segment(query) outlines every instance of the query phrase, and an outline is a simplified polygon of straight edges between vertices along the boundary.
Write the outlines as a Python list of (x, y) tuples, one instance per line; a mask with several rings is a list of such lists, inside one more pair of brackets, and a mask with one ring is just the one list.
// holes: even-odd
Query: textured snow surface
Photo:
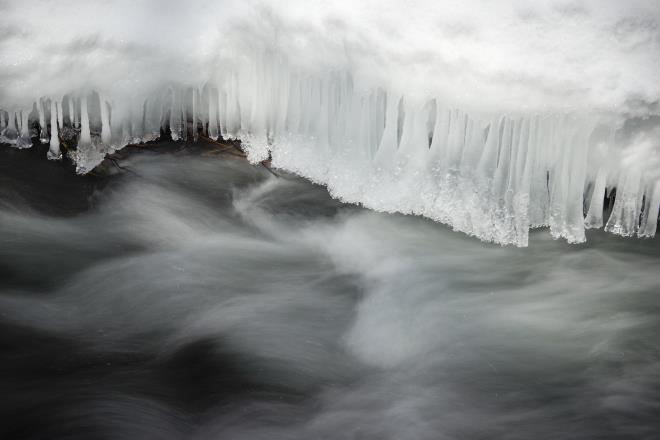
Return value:
[[(69, 153), (82, 173), (90, 171), (106, 154), (132, 142), (150, 140), (169, 128), (174, 138), (187, 138), (198, 124), (210, 137), (241, 138), (253, 162), (272, 156), (273, 164), (326, 185), (334, 196), (375, 209), (424, 215), (484, 240), (526, 246), (530, 227), (549, 226), (553, 236), (583, 242), (585, 228), (602, 227), (621, 236), (652, 236), (656, 229), (660, 198), (660, 5), (657, 0), (605, 1), (329, 1), (59, 1), (0, 1), (0, 142), (21, 148), (29, 147), (31, 135), (48, 144), (50, 160)], [(614, 187), (617, 195), (613, 207), (603, 203)], [(78, 150), (65, 152), (62, 144), (78, 143)]]

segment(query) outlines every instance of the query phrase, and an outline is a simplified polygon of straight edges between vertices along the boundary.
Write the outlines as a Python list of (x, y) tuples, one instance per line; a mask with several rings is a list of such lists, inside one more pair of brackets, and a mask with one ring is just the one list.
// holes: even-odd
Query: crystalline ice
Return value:
[(49, 150), (47, 154), (48, 159), (53, 160), (57, 160), (61, 159), (62, 155), (60, 149), (59, 135), (58, 126), (58, 111), (57, 113), (58, 106), (56, 101), (51, 100), (51, 114), (50, 145)]

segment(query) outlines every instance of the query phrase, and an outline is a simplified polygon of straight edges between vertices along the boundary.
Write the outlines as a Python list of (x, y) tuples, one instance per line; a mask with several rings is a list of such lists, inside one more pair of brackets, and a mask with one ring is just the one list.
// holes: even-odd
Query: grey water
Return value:
[(333, 200), (323, 188), (290, 175), (277, 176), (238, 160), (182, 154), (139, 154), (122, 163), (126, 170), (98, 185), (64, 173), (4, 173), (0, 199), (0, 439), (660, 439), (660, 241), (623, 239), (599, 232), (589, 233), (587, 244), (575, 246), (551, 239), (546, 231), (533, 232), (528, 249), (489, 245), (422, 218), (373, 212)]

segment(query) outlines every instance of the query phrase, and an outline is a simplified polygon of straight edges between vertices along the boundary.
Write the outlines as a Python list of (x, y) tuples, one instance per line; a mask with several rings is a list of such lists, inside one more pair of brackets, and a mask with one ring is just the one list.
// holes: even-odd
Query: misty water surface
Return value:
[(586, 245), (574, 246), (550, 239), (548, 232), (534, 232), (527, 249), (489, 245), (422, 218), (377, 213), (333, 201), (324, 189), (292, 176), (276, 178), (264, 170), (235, 160), (142, 154), (124, 164), (131, 169), (82, 195), (72, 186), (31, 183), (27, 176), (5, 177), (0, 210), (0, 391), (0, 434), (6, 439), (450, 439), (656, 438), (660, 433), (660, 247), (657, 240), (624, 240), (598, 232), (590, 234)]

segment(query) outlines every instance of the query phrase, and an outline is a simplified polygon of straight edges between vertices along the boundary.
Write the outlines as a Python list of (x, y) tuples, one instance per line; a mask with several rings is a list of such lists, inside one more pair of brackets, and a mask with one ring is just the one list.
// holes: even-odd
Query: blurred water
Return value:
[[(528, 249), (494, 247), (420, 218), (375, 213), (333, 201), (322, 188), (290, 176), (278, 179), (241, 161), (157, 155), (131, 159), (131, 170), (84, 196), (60, 184), (36, 203), (29, 178), (3, 188), (0, 207), (0, 437), (10, 439), (449, 439), (658, 438), (660, 434), (660, 248), (658, 240), (624, 240), (598, 233), (591, 234), (586, 245), (574, 246), (551, 240), (546, 232), (534, 233)], [(89, 201), (89, 209), (65, 209)]]

